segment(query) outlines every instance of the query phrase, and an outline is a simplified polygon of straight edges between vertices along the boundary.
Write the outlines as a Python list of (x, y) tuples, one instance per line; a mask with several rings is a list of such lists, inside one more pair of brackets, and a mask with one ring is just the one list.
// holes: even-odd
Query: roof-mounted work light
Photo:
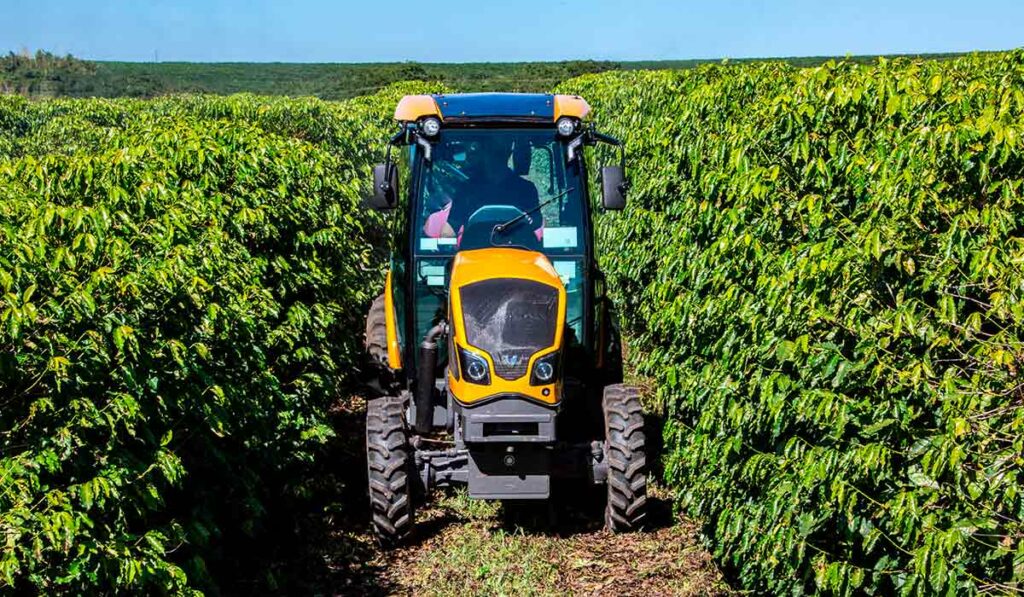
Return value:
[(424, 134), (429, 137), (435, 137), (439, 132), (442, 124), (438, 118), (428, 117), (421, 122), (421, 129)]
[(560, 117), (556, 123), (558, 134), (565, 137), (572, 135), (576, 129), (577, 123), (575, 119), (568, 117)]

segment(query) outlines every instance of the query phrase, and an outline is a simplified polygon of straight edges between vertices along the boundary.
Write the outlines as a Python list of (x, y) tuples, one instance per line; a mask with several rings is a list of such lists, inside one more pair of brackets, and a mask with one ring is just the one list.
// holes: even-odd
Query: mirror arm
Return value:
[(390, 183), (391, 179), (391, 170), (395, 167), (392, 161), (391, 156), (392, 144), (388, 142), (385, 158), (385, 177), (380, 189), (386, 193), (390, 191), (391, 187)]
[[(619, 138), (596, 131), (596, 127), (591, 126), (586, 133), (588, 144), (595, 145), (600, 142), (610, 145), (618, 149), (619, 159), (618, 171), (615, 175), (619, 180), (615, 182), (610, 181), (606, 183), (604, 178), (606, 168), (610, 171), (615, 167), (609, 167), (602, 168), (602, 201), (608, 201), (608, 190), (613, 187), (617, 198), (610, 207), (605, 203), (606, 209), (622, 209), (625, 205), (625, 198), (631, 186), (629, 180), (626, 176), (626, 166), (625, 145)], [(603, 186), (611, 182), (615, 187)]]
[(428, 141), (419, 135), (415, 135), (415, 140), (416, 144), (423, 148), (424, 154), (424, 159), (429, 162), (431, 161), (432, 151), (432, 146), (429, 141)]
[(592, 128), (588, 133), (591, 139), (591, 144), (595, 144), (598, 142), (602, 142), (618, 148), (619, 152), (619, 162), (621, 167), (625, 170), (625, 146), (623, 142), (616, 137), (599, 132)]
[[(392, 147), (409, 144), (409, 136), (411, 131), (411, 127), (407, 125), (401, 128), (398, 132), (391, 136), (386, 144), (385, 164), (387, 169), (384, 181), (381, 186), (381, 190), (387, 192), (391, 190), (390, 179), (391, 181), (391, 172), (395, 165), (392, 161)], [(427, 149), (427, 157), (429, 160), (429, 149)]]
[(585, 142), (585, 135), (579, 135), (567, 144), (567, 161), (570, 163), (576, 159), (577, 151)]
[(591, 133), (596, 141), (603, 142), (615, 146), (622, 147), (623, 143), (617, 138), (597, 131), (592, 129)]
[(618, 186), (619, 191), (625, 196), (631, 188), (631, 183), (628, 178), (624, 178)]

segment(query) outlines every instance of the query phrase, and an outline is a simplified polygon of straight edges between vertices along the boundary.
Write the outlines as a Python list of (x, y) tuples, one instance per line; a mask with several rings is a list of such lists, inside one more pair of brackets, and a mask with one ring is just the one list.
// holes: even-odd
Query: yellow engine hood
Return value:
[(546, 256), (538, 252), (507, 248), (488, 248), (459, 252), (454, 259), (451, 276), (451, 287), (455, 289), (479, 281), (497, 278), (519, 278), (540, 282), (564, 290), (559, 276)]
[[(457, 400), (465, 404), (476, 403), (493, 397), (515, 395), (549, 404), (558, 403), (561, 393), (561, 375), (556, 375), (552, 383), (545, 385), (530, 385), (530, 376), (535, 360), (561, 350), (565, 324), (566, 292), (558, 274), (546, 256), (538, 252), (507, 248), (488, 248), (458, 252), (453, 261), (450, 280), (450, 306), (449, 319), (453, 344), (484, 358), (488, 362), (491, 383), (487, 385), (474, 384), (457, 374), (458, 348), (452, 351), (448, 373), (448, 384)], [(498, 280), (524, 280), (545, 285), (557, 293), (557, 309), (553, 339), (550, 345), (541, 347), (529, 357), (524, 374), (516, 379), (506, 379), (497, 373), (494, 360), (496, 356), (488, 353), (486, 348), (475, 346), (469, 343), (463, 310), (461, 289), (479, 282)]]

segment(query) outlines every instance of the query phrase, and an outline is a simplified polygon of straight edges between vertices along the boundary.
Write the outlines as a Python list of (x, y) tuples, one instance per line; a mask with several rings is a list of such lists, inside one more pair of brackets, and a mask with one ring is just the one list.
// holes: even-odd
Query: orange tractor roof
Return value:
[(495, 93), (462, 94), (411, 95), (403, 97), (397, 105), (394, 116), (396, 120), (410, 122), (426, 116), (434, 116), (447, 121), (492, 120), (532, 121), (553, 122), (563, 116), (585, 119), (591, 108), (581, 96), (558, 94)]

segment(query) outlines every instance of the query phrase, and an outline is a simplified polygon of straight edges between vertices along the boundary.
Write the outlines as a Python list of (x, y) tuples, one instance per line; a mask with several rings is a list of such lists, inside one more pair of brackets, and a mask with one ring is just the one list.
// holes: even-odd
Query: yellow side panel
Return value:
[[(447, 374), (447, 380), (452, 393), (460, 403), (471, 404), (501, 393), (514, 393), (548, 404), (557, 404), (562, 394), (561, 382), (546, 385), (530, 386), (529, 379), (535, 360), (561, 349), (565, 325), (566, 292), (560, 278), (548, 259), (543, 254), (518, 249), (488, 248), (457, 253), (452, 266), (451, 283), (451, 311), (450, 318), (455, 344), (473, 352), (488, 361), (491, 377), (491, 385), (474, 384), (464, 379), (456, 379), (450, 368), (458, 366), (457, 357), (450, 359), (451, 365)], [(487, 353), (472, 346), (468, 342), (462, 312), (460, 288), (472, 283), (493, 278), (516, 278), (538, 282), (557, 288), (559, 306), (555, 334), (555, 344), (533, 355), (530, 359), (525, 376), (511, 382), (496, 375), (493, 361)]]
[(573, 117), (581, 119), (585, 119), (588, 115), (590, 111), (590, 106), (582, 97), (573, 95), (554, 95), (554, 120), (557, 121), (560, 117), (565, 116)]
[(433, 97), (429, 95), (410, 95), (402, 98), (399, 102), (395, 110), (394, 119), (401, 121), (415, 121), (420, 118), (426, 116), (434, 116), (443, 120), (441, 113)]
[(389, 271), (386, 278), (385, 293), (385, 321), (388, 359), (388, 363), (391, 369), (397, 370), (402, 368), (401, 349), (398, 338), (395, 311), (393, 302), (392, 285), (392, 273)]

